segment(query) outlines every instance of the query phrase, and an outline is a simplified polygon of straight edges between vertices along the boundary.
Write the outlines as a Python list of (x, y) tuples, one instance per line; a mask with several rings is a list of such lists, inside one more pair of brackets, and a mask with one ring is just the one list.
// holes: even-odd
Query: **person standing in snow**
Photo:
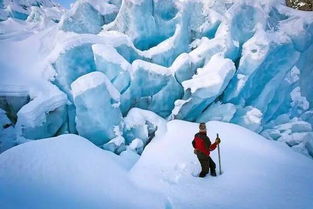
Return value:
[(208, 136), (207, 137), (206, 124), (204, 123), (200, 123), (199, 127), (199, 131), (195, 136), (193, 142), (192, 140), (192, 144), (194, 148), (194, 153), (196, 154), (201, 166), (202, 170), (199, 175), (199, 177), (205, 177), (208, 173), (210, 169), (210, 175), (212, 176), (216, 176), (216, 165), (210, 156), (210, 151), (213, 151), (221, 141), (219, 137), (218, 136), (213, 144), (211, 144), (211, 142)]

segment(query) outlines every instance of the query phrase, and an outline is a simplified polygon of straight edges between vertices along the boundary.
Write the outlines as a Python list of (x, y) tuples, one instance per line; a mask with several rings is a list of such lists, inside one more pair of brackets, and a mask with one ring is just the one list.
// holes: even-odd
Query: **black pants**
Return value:
[(205, 156), (205, 157), (197, 155), (199, 161), (201, 165), (202, 170), (201, 171), (199, 175), (201, 177), (207, 176), (205, 175), (208, 174), (209, 170), (211, 171), (211, 174), (215, 173), (216, 165), (213, 160), (212, 160), (210, 156)]

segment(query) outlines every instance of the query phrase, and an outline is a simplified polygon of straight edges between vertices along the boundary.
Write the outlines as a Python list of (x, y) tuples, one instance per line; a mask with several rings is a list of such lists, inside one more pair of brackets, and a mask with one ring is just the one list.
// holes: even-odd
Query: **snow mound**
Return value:
[(117, 156), (110, 152), (102, 150), (87, 140), (77, 135), (62, 135), (58, 137), (45, 139), (31, 142), (17, 146), (1, 154), (0, 159), (0, 198), (1, 208), (9, 209), (14, 208), (88, 208), (94, 209), (99, 208), (165, 208), (165, 202), (160, 196), (137, 188), (127, 177), (127, 173)]
[[(310, 175), (305, 174), (313, 172), (312, 160), (291, 150), (285, 145), (278, 142), (265, 140), (263, 137), (237, 125), (220, 122), (207, 122), (208, 135), (213, 143), (218, 132), (222, 141), (221, 148), (222, 175), (217, 177), (208, 176), (203, 179), (196, 177), (200, 171), (200, 165), (194, 153), (191, 143), (195, 134), (198, 130), (198, 124), (176, 120), (167, 123), (167, 132), (151, 142), (145, 149), (140, 159), (131, 170), (132, 179), (140, 186), (162, 193), (168, 197), (174, 208), (218, 208), (222, 209), (230, 208), (234, 209), (255, 208), (290, 209), (298, 208), (309, 209), (313, 207), (312, 197), (313, 189), (313, 183)], [(217, 149), (210, 154), (217, 165), (217, 173), (219, 173), (217, 155)]]

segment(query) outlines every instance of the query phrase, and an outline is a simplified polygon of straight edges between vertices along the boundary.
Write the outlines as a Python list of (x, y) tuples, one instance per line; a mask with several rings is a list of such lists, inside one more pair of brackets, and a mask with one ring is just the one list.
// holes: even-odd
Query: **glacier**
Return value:
[[(2, 0), (0, 4), (0, 114), (2, 126), (0, 130), (1, 152), (17, 144), (68, 133), (78, 134), (85, 137), (98, 146), (119, 154), (131, 150), (141, 154), (160, 126), (159, 121), (155, 115), (159, 115), (166, 121), (178, 119), (196, 122), (205, 122), (216, 120), (238, 124), (264, 136), (268, 139), (285, 143), (293, 149), (309, 157), (313, 158), (313, 94), (312, 90), (313, 34), (313, 14), (309, 11), (299, 11), (286, 6), (285, 2), (280, 0), (263, 1), (243, 0), (236, 1), (228, 0), (215, 1), (211, 0), (186, 0), (182, 1), (164, 0), (77, 0), (68, 11), (49, 0), (35, 0), (15, 1)], [(137, 117), (140, 122), (136, 123), (132, 122)], [(7, 60), (19, 60), (14, 63)]]

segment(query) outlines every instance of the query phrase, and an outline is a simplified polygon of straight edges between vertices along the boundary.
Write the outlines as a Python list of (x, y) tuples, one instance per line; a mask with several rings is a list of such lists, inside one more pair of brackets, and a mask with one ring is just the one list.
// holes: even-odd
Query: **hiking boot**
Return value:
[(214, 171), (213, 169), (210, 173), (211, 176), (217, 176), (216, 173), (215, 169)]
[(204, 177), (206, 176), (206, 173), (201, 172), (199, 175), (199, 177), (203, 178)]

